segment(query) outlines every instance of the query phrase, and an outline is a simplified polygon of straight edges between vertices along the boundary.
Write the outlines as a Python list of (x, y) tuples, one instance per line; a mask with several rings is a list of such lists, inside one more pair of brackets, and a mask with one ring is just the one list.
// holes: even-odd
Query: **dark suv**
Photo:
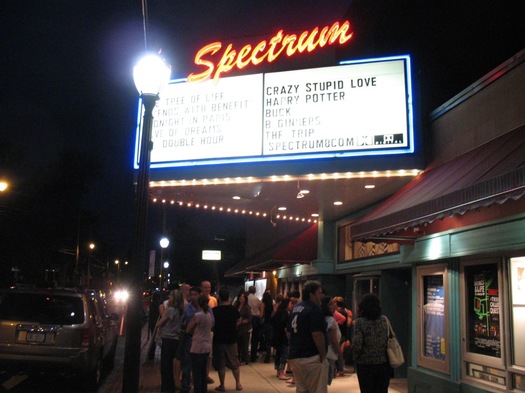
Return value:
[(89, 388), (94, 390), (98, 385), (104, 367), (113, 367), (118, 336), (117, 318), (108, 315), (105, 296), (103, 292), (92, 290), (66, 289), (24, 289), (10, 289), (0, 294), (0, 368), (29, 372), (49, 372), (72, 373), (82, 378)]

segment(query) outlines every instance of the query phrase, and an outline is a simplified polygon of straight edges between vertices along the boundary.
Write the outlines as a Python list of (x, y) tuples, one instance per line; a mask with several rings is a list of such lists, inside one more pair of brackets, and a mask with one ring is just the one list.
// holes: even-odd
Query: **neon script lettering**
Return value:
[(284, 34), (282, 29), (268, 40), (263, 40), (254, 46), (247, 44), (238, 51), (233, 48), (233, 43), (227, 46), (218, 62), (213, 61), (213, 56), (217, 54), (224, 45), (220, 42), (214, 42), (205, 46), (198, 51), (194, 61), (196, 65), (206, 67), (205, 71), (197, 74), (193, 73), (188, 76), (187, 81), (192, 82), (203, 81), (212, 78), (216, 80), (220, 78), (221, 74), (226, 73), (235, 68), (242, 69), (250, 64), (257, 65), (265, 61), (270, 63), (277, 59), (283, 53), (290, 57), (298, 53), (311, 52), (318, 48), (338, 43), (342, 45), (351, 39), (353, 34), (349, 20), (342, 23), (336, 22), (331, 26), (325, 26), (320, 31), (317, 26), (311, 31), (304, 31), (298, 36), (294, 34)]

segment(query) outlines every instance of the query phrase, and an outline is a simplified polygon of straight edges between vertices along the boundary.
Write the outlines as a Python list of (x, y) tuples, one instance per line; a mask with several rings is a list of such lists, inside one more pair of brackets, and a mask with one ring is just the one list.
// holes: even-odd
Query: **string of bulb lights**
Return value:
[[(264, 218), (270, 217), (269, 213), (262, 211), (257, 211), (246, 209), (242, 209), (231, 207), (219, 206), (211, 204), (191, 202), (179, 201), (154, 198), (152, 200), (153, 203), (159, 203), (174, 206), (198, 209), (207, 210), (217, 212), (229, 213)], [(272, 214), (271, 218), (285, 221), (307, 223), (313, 224), (317, 223), (317, 214), (312, 217), (303, 217), (294, 215), (276, 214)]]

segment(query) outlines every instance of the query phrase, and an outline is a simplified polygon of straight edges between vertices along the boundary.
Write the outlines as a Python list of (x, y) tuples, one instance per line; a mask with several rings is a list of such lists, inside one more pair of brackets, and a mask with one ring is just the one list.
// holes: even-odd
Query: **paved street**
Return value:
[[(244, 387), (243, 392), (254, 393), (282, 392), (291, 393), (295, 391), (294, 386), (277, 379), (273, 367), (273, 363), (267, 364), (260, 362), (241, 367), (241, 383)], [(140, 392), (147, 393), (155, 393), (160, 392), (160, 350), (157, 350), (155, 361), (145, 361), (146, 357), (144, 353), (147, 340), (147, 331), (143, 328), (140, 387)], [(97, 393), (121, 393), (124, 346), (125, 338), (120, 336), (115, 369), (106, 379)], [(339, 393), (358, 392), (357, 376), (349, 371), (346, 377), (336, 378), (328, 389), (329, 393)], [(389, 393), (407, 393), (406, 379), (392, 379)], [(228, 372), (225, 383), (226, 391), (236, 392), (233, 376)], [(209, 392), (213, 392), (218, 383), (209, 385)], [(218, 379), (216, 372), (212, 372), (211, 376), (217, 383)]]

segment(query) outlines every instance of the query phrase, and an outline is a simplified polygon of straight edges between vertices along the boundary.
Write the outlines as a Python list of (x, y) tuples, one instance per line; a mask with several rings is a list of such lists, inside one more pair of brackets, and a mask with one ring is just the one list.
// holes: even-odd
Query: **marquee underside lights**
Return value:
[[(233, 69), (243, 69), (251, 64), (255, 66), (264, 62), (271, 63), (283, 54), (290, 57), (298, 53), (311, 52), (324, 46), (337, 44), (342, 45), (349, 41), (353, 34), (348, 20), (341, 24), (337, 21), (331, 26), (326, 26), (321, 29), (317, 27), (310, 31), (304, 31), (298, 36), (294, 34), (284, 34), (283, 30), (278, 31), (271, 39), (261, 41), (253, 46), (249, 44), (238, 50), (233, 49), (233, 44), (228, 44), (222, 54), (218, 52), (225, 46), (220, 42), (214, 42), (205, 46), (198, 51), (194, 61), (197, 66), (204, 66), (206, 70), (197, 74), (193, 73), (188, 76), (188, 82), (199, 82), (211, 79), (218, 80), (222, 74), (229, 72)], [(217, 61), (217, 55), (222, 56)]]
[(307, 174), (295, 176), (287, 175), (275, 175), (264, 177), (256, 177), (252, 176), (244, 177), (203, 179), (191, 179), (152, 181), (150, 183), (150, 187), (173, 187), (196, 186), (219, 185), (246, 184), (252, 183), (275, 182), (302, 181), (352, 179), (403, 177), (415, 177), (423, 171), (419, 169), (401, 169), (399, 170), (373, 171), (347, 172), (311, 174)]
[[(264, 211), (260, 211), (248, 209), (244, 209), (226, 206), (203, 203), (197, 203), (192, 201), (170, 200), (153, 198), (151, 202), (156, 203), (168, 204), (174, 206), (206, 210), (223, 213), (227, 213), (263, 218), (270, 217), (270, 214)], [(285, 215), (279, 214), (273, 216), (272, 219), (286, 220), (287, 221), (306, 224), (313, 224), (317, 223), (317, 219), (312, 217), (319, 217), (313, 214), (311, 217), (302, 217), (297, 215)]]

